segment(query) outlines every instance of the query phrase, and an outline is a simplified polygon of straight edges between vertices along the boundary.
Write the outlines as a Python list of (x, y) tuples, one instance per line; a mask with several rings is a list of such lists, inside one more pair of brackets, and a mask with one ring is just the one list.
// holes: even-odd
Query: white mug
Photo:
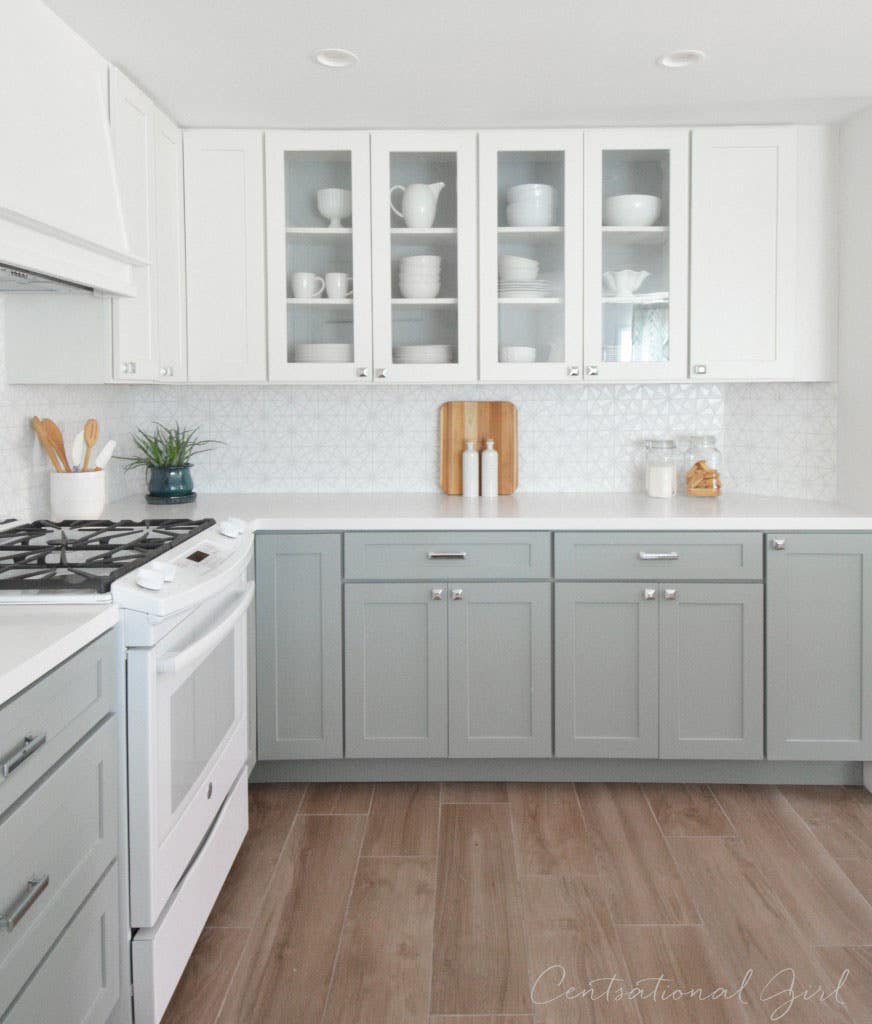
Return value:
[(292, 287), (294, 298), (309, 299), (319, 297), (323, 292), (325, 288), (325, 282), (323, 278), (311, 272), (297, 272), (292, 274)]
[(340, 272), (330, 272), (325, 275), (326, 287), (326, 294), (328, 299), (341, 299), (350, 297), (352, 293), (352, 279), (348, 274)]

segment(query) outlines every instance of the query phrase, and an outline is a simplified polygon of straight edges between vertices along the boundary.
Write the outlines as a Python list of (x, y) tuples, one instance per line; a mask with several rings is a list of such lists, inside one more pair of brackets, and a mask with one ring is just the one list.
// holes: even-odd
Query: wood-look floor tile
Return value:
[[(639, 1024), (638, 1012), (633, 1001), (619, 997), (618, 986), (607, 996), (607, 978), (627, 979), (626, 966), (609, 912), (604, 888), (598, 878), (538, 876), (523, 877), (524, 912), (530, 950), (530, 979), (536, 1024)], [(585, 994), (573, 998), (572, 989)]]
[(733, 836), (735, 832), (707, 785), (677, 784), (646, 784), (643, 789), (662, 832), (668, 836)]
[[(726, 838), (670, 838), (669, 843), (699, 909), (712, 945), (723, 985), (736, 988), (750, 969), (753, 973), (748, 988), (751, 1021), (765, 1021), (785, 1000), (776, 994), (783, 991), (790, 979), (786, 972), (795, 971), (795, 990), (813, 990), (827, 982), (822, 967), (813, 957), (794, 926), (782, 902), (741, 840)], [(793, 1024), (826, 1024), (830, 1021), (848, 1023), (844, 1013), (835, 1006), (798, 1000), (783, 1019)]]
[(861, 860), (839, 859), (838, 864), (855, 886), (869, 902), (872, 902), (872, 860)]
[(499, 804), (449, 805), (441, 807), (431, 1009), (434, 1014), (489, 1014), (522, 1013), (531, 1011), (527, 973), (527, 954), (523, 927), (520, 891), (515, 866), (508, 806)]
[[(735, 993), (735, 982), (732, 988), (733, 998), (716, 995), (725, 988), (724, 970), (704, 927), (697, 925), (680, 926), (618, 926), (617, 932), (631, 981), (639, 983), (645, 994), (638, 1004), (640, 1015), (645, 1024), (750, 1024), (751, 1019)], [(664, 981), (658, 988), (654, 982), (662, 977)]]
[(597, 868), (594, 844), (586, 829), (573, 783), (512, 783), (508, 785), (509, 804), (518, 858), (518, 869), (521, 874), (554, 875), (597, 875)]
[(219, 1019), (221, 1024), (320, 1024), (365, 829), (366, 817), (350, 815), (301, 815), (297, 817), (275, 871), (271, 888), (264, 902)]
[(309, 783), (300, 813), (315, 814), (365, 814), (369, 812), (373, 791), (373, 783)]
[(647, 802), (639, 786), (628, 784), (578, 784), (577, 790), (586, 825), (596, 844), (599, 870), (606, 881), (610, 907), (617, 924), (699, 924), (699, 916)]
[(769, 787), (716, 786), (714, 791), (748, 850), (785, 906), (804, 940), (811, 945), (864, 945), (872, 942), (872, 907), (865, 899), (859, 899), (857, 890), (838, 865), (810, 832), (803, 821), (777, 789)]
[(359, 865), (323, 1024), (427, 1024), (435, 907), (435, 859), (393, 857), (362, 860)]
[(216, 928), (206, 926), (200, 937), (162, 1020), (161, 1024), (213, 1024), (217, 1016), (249, 935), (248, 929), (238, 928)]
[(844, 859), (872, 859), (872, 808), (860, 794), (867, 797), (866, 791), (834, 786), (786, 786), (779, 790), (811, 829), (817, 838), (833, 857)]
[(502, 782), (442, 782), (441, 787), (441, 803), (505, 803), (508, 799), (506, 783)]
[(363, 850), (363, 856), (436, 856), (439, 815), (439, 783), (420, 783), (381, 783), (375, 788)]
[(530, 1015), (436, 1015), (429, 1018), (429, 1024), (532, 1024), (534, 1018)]
[(279, 856), (305, 792), (305, 784), (250, 784), (249, 789), (249, 830), (207, 923), (214, 926), (239, 926), (250, 927), (259, 909)]
[(846, 1004), (848, 1016), (854, 1024), (872, 1024), (872, 947), (823, 947), (813, 951), (825, 970), (830, 988), (838, 985), (845, 969), (849, 972), (838, 992)]

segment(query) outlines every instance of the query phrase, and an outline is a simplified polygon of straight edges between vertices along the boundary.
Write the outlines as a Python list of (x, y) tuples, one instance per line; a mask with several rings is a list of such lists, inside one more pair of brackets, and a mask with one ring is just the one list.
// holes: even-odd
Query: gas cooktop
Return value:
[(15, 526), (0, 533), (0, 593), (8, 591), (24, 591), (46, 595), (107, 594), (113, 582), (214, 525), (215, 520), (157, 519), (140, 521), (89, 520), (54, 522), (44, 520)]

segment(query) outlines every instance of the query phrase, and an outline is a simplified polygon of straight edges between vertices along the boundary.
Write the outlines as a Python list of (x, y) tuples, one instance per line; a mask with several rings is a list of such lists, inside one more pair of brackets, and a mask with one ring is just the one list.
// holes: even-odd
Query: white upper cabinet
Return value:
[(480, 377), (488, 381), (546, 381), (581, 380), (582, 350), (582, 221), (583, 171), (582, 132), (574, 131), (487, 131), (479, 134), (479, 243), (480, 265), (479, 291)]
[(371, 137), (373, 346), (375, 382), (442, 382), (475, 380), (477, 372), (476, 132), (399, 131), (374, 133)]
[(585, 131), (584, 331), (585, 379), (608, 381), (666, 381), (687, 379), (688, 225), (689, 132), (678, 129), (633, 129)]
[(372, 336), (370, 251), (370, 163), (368, 132), (268, 131), (265, 136), (266, 218), (269, 379), (287, 381), (368, 382), (372, 371)]
[(188, 374), (191, 381), (262, 381), (266, 379), (266, 320), (264, 246), (263, 133), (253, 130), (188, 130), (184, 132), (186, 266), (188, 325)]
[(155, 211), (153, 285), (153, 320), (157, 336), (160, 365), (158, 373), (160, 379), (185, 380), (187, 375), (186, 304), (184, 257), (184, 202), (182, 134), (178, 126), (158, 110), (154, 111), (154, 181)]
[(756, 380), (820, 380), (834, 377), (835, 271), (837, 264), (834, 203), (835, 158), (832, 132), (828, 128), (773, 127), (694, 129), (692, 147), (691, 375), (693, 379)]

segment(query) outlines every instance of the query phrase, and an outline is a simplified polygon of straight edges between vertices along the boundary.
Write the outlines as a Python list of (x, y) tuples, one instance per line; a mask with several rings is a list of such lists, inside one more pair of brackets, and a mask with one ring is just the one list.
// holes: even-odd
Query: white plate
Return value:
[(443, 345), (434, 344), (430, 345), (410, 345), (396, 346), (393, 350), (393, 358), (395, 363), (414, 363), (445, 364), (454, 362), (454, 347), (450, 345)]
[(294, 349), (295, 361), (309, 363), (317, 362), (330, 363), (344, 363), (353, 361), (353, 345), (342, 343), (305, 343), (296, 345)]

